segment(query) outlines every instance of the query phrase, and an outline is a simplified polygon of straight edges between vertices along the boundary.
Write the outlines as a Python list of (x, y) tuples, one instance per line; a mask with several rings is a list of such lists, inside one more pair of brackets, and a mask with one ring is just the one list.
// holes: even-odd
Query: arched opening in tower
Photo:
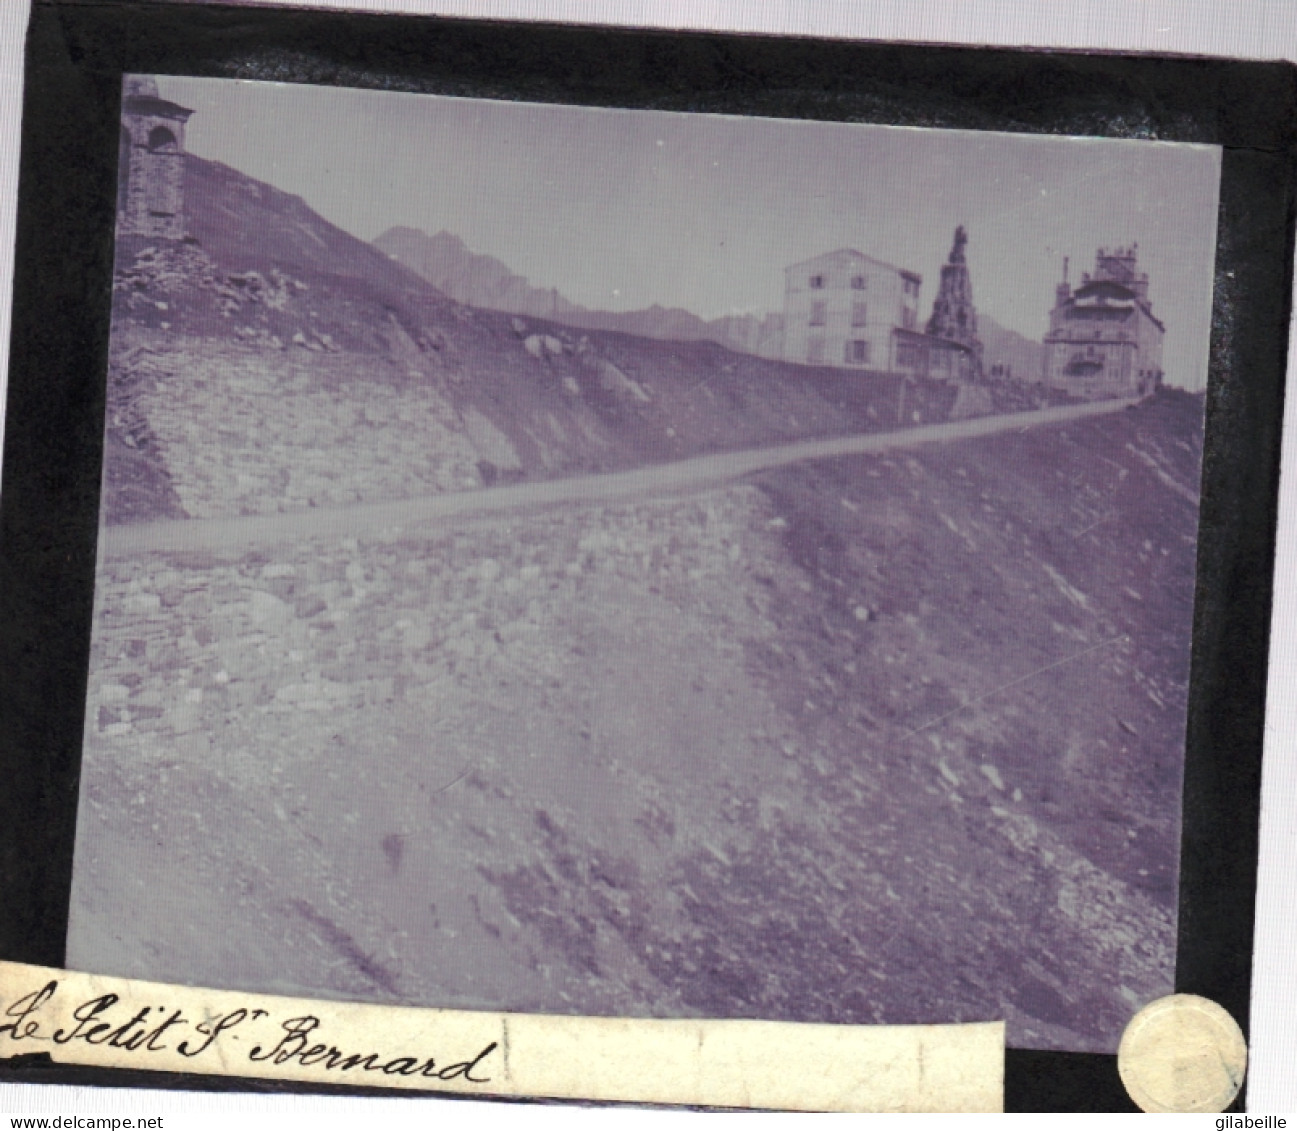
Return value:
[(162, 126), (158, 126), (149, 132), (147, 143), (150, 152), (175, 152), (178, 148), (177, 138), (170, 130)]

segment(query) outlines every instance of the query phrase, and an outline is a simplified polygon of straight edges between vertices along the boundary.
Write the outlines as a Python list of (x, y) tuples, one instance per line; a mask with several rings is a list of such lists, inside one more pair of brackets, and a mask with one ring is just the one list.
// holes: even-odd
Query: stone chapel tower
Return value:
[(977, 339), (977, 319), (964, 249), (968, 241), (967, 230), (961, 225), (955, 229), (953, 245), (946, 264), (942, 266), (939, 291), (934, 301), (932, 314), (927, 326), (927, 334), (963, 345), (971, 351), (977, 372), (970, 376), (980, 377), (981, 342)]
[(184, 129), (192, 111), (160, 98), (156, 81), (147, 77), (128, 77), (124, 80), (119, 157), (118, 215), (118, 234), (180, 240), (185, 235), (183, 209), (184, 155)]

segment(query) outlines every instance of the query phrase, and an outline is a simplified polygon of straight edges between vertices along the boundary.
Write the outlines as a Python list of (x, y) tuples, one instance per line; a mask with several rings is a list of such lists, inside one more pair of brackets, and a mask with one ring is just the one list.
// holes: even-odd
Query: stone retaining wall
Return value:
[(753, 488), (734, 488), (691, 502), (579, 510), (469, 531), (359, 543), (345, 538), (227, 557), (206, 553), (158, 555), (103, 564), (98, 580), (87, 733), (90, 744), (141, 745), (160, 754), (176, 739), (208, 746), (229, 737), (232, 755), (248, 737), (249, 720), (258, 715), (325, 713), (390, 703), (412, 696), (435, 697), (440, 682), (500, 677), (547, 680), (556, 665), (553, 641), (570, 635), (554, 619), (581, 602), (581, 593), (599, 579), (678, 592), (681, 602), (706, 592), (706, 604), (725, 603), (727, 617), (760, 628), (738, 592), (715, 584), (736, 567), (774, 552), (774, 534), (752, 517), (763, 505)]
[(191, 338), (167, 351), (142, 351), (132, 358), (135, 410), (147, 422), (181, 504), (192, 518), (274, 513), (389, 498), (401, 498), (482, 486), (478, 448), (452, 404), (430, 381), (420, 385), (401, 379), (382, 357), (226, 345)]

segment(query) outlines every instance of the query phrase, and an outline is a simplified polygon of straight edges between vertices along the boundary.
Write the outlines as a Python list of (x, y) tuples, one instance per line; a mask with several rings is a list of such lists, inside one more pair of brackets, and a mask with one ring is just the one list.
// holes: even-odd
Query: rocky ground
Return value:
[(1007, 1019), (1015, 1046), (1111, 1050), (1133, 1008), (1172, 987), (1181, 751), (1193, 587), (1201, 399), (1167, 393), (1133, 410), (1071, 426), (777, 470), (691, 498), (560, 510), (359, 541), (342, 536), (244, 554), (161, 554), (104, 563), (98, 587), (69, 964), (150, 978), (413, 1003), (641, 1015), (753, 1016), (846, 1022)]

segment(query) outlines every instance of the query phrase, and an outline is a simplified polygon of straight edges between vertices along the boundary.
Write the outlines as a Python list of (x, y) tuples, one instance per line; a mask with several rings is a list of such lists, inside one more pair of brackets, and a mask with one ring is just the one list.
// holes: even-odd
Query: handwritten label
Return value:
[(66, 1063), (511, 1096), (822, 1111), (1003, 1111), (1003, 1023), (909, 1026), (839, 1026), (739, 1020), (671, 1020), (574, 1017), (407, 1008), (298, 999), (166, 985), (0, 962), (0, 1058), (42, 1051)]

